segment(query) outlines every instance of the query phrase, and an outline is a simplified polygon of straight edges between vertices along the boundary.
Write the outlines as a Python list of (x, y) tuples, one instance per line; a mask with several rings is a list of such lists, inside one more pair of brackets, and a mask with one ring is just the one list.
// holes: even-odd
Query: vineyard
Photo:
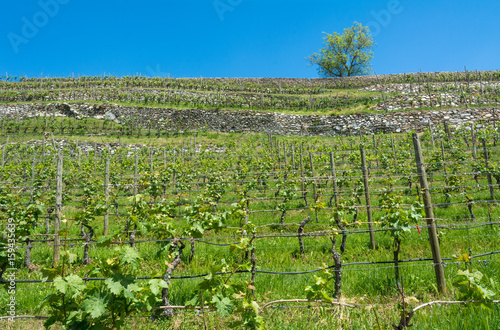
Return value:
[[(500, 253), (500, 134), (495, 122), (477, 122), (453, 127), (449, 122), (434, 123), (423, 130), (404, 133), (327, 137), (301, 137), (211, 132), (203, 129), (176, 131), (120, 124), (95, 118), (33, 117), (5, 114), (2, 119), (0, 185), (0, 296), (9, 303), (0, 305), (0, 325), (15, 328), (50, 327), (88, 329), (126, 328), (179, 329), (215, 328), (298, 329), (306, 328), (403, 329), (411, 325), (418, 329), (495, 329), (499, 327)], [(252, 80), (88, 77), (58, 79), (5, 77), (0, 84), (1, 102), (104, 101), (163, 105), (286, 111), (397, 111), (408, 107), (398, 100), (414, 94), (430, 101), (407, 105), (424, 109), (498, 104), (499, 72), (455, 73), (382, 76), (366, 80), (334, 80), (267, 82)], [(440, 94), (454, 95), (453, 104), (431, 103)]]
[(362, 112), (391, 111), (409, 109), (439, 109), (453, 107), (474, 107), (500, 104), (500, 71), (480, 72), (465, 72), (405, 74), (368, 77), (335, 79), (301, 79), (203, 78), (193, 79), (151, 78), (139, 76), (127, 77), (102, 76), (94, 77), (62, 78), (31, 78), (12, 76), (0, 76), (0, 102), (5, 103), (66, 101), (71, 102), (113, 103), (125, 105), (207, 109), (265, 110), (306, 114), (341, 114)]

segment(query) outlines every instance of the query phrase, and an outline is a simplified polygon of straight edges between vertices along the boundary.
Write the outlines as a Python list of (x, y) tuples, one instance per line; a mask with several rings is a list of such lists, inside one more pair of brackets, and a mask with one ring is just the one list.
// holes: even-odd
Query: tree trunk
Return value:
[[(256, 266), (256, 261), (255, 254), (256, 248), (254, 247), (251, 251), (251, 261), (252, 265), (251, 274), (251, 285), (255, 287)], [(250, 241), (250, 245), (252, 244), (256, 236), (254, 233), (252, 240)], [(255, 289), (252, 289), (252, 296), (255, 296)]]
[(283, 226), (285, 217), (286, 213), (286, 210), (283, 210), (280, 218), (280, 224), (282, 224)]
[(338, 227), (342, 232), (342, 240), (340, 248), (341, 252), (343, 253), (345, 250), (347, 235), (345, 227), (342, 224), (340, 220), (340, 219), (337, 218), (336, 221), (336, 223)]
[(194, 257), (195, 251), (195, 240), (196, 239), (192, 238), (190, 240), (191, 252), (190, 250), (189, 262), (190, 263)]
[(32, 243), (30, 239), (31, 238), (27, 238), (26, 241), (27, 246), (26, 247), (25, 266), (31, 271), (33, 270), (34, 266), (31, 262), (31, 255)]
[(135, 240), (137, 229), (137, 224), (134, 224), (134, 228), (131, 233), (130, 236), (130, 244), (131, 248), (132, 246), (137, 253), (137, 249), (135, 245)]
[(400, 291), (399, 276), (399, 256), (401, 241), (399, 238), (395, 238), (394, 245), (395, 243), (395, 249), (393, 253), (394, 257), (395, 277), (398, 288)]
[(312, 220), (310, 217), (307, 217), (300, 223), (298, 231), (298, 236), (300, 249), (300, 253), (303, 254), (304, 252), (304, 248), (302, 236), (303, 231), (306, 224)]
[(475, 219), (475, 215), (474, 215), (472, 207), (473, 207), (473, 204), (470, 200), (467, 204), (468, 209), (470, 214), (471, 220), (472, 221), (476, 220)]
[(332, 243), (332, 255), (334, 262), (335, 268), (334, 266), (335, 276), (335, 289), (333, 297), (336, 299), (340, 298), (341, 292), (341, 288), (342, 268), (341, 255), (337, 252), (335, 247), (336, 243), (336, 236), (331, 236), (330, 239)]
[[(162, 289), (162, 306), (167, 307), (171, 306), (168, 297), (168, 292), (170, 284), (170, 279), (173, 272), (180, 263), (183, 250), (185, 246), (180, 239), (173, 239), (172, 242), (172, 250), (178, 249), (178, 254), (174, 259), (169, 267), (167, 268), (166, 273), (163, 279), (167, 283), (168, 287)], [(169, 308), (165, 308), (161, 315), (169, 318), (173, 316), (173, 309)]]
[(94, 234), (94, 232), (93, 227), (92, 227), (88, 225), (84, 225), (88, 230), (89, 232), (85, 234), (84, 239), (85, 237), (84, 250), (84, 256), (83, 260), (84, 264), (90, 264), (89, 252), (90, 242)]

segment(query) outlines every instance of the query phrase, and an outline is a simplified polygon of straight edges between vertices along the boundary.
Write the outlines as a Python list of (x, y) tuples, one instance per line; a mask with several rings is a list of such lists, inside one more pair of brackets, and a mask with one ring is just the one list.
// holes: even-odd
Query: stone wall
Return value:
[(434, 111), (412, 111), (377, 114), (357, 114), (336, 116), (306, 115), (299, 115), (268, 112), (224, 110), (190, 109), (180, 110), (176, 109), (120, 106), (112, 104), (93, 105), (84, 103), (59, 103), (45, 104), (37, 103), (35, 104), (0, 105), (0, 116), (15, 118), (39, 116), (65, 116), (81, 118), (88, 117), (111, 120), (123, 124), (141, 125), (147, 127), (166, 129), (206, 129), (211, 131), (232, 132), (261, 132), (279, 135), (314, 135), (327, 136), (355, 134), (388, 133), (397, 133), (416, 129), (420, 131), (427, 129), (430, 121), (433, 125), (441, 124), (444, 120), (449, 121), (452, 127), (456, 127), (473, 122), (479, 122), (490, 124), (496, 121), (500, 107), (496, 107)]

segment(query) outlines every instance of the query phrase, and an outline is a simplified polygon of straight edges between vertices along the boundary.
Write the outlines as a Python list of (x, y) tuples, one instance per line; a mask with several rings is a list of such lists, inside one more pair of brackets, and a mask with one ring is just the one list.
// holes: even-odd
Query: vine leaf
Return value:
[(73, 274), (65, 277), (66, 278), (58, 277), (54, 279), (54, 288), (60, 292), (60, 293), (64, 294), (73, 298), (77, 297), (85, 287), (84, 281), (78, 276)]
[(167, 288), (168, 286), (168, 285), (164, 280), (160, 279), (153, 279), (149, 281), (150, 289), (153, 294), (156, 295), (160, 294), (163, 288)]
[(122, 248), (118, 248), (119, 251), (120, 249), (120, 266), (127, 265), (129, 265), (136, 269), (140, 267), (140, 261), (141, 259), (137, 251), (135, 251), (132, 247), (128, 246), (126, 246)]
[(199, 303), (198, 295), (193, 296), (190, 300), (189, 300), (184, 303), (185, 306), (193, 306), (193, 307), (198, 305)]
[(106, 310), (107, 303), (106, 303), (105, 299), (98, 294), (86, 298), (82, 303), (82, 306), (85, 311), (90, 314), (93, 319), (97, 318), (104, 314)]
[(108, 288), (113, 294), (118, 295), (121, 293), (124, 288), (120, 282), (115, 280), (114, 278), (108, 278), (105, 280), (105, 284), (106, 284)]
[(227, 297), (222, 297), (221, 295), (217, 295), (212, 297), (212, 301), (211, 302), (216, 306), (218, 314), (222, 317), (225, 317), (231, 315), (232, 310), (234, 306), (233, 302)]
[(61, 271), (58, 266), (58, 268), (43, 268), (41, 269), (42, 277), (42, 281), (50, 281), (55, 279), (61, 272)]
[(123, 292), (125, 297), (131, 300), (133, 300), (134, 299), (136, 295), (135, 292), (138, 292), (142, 289), (135, 283), (130, 283), (126, 288)]
[[(474, 269), (470, 270), (457, 270), (457, 276), (453, 284), (458, 290), (457, 295), (459, 300), (465, 301), (470, 300), (486, 301), (491, 300), (496, 296), (495, 292), (487, 287), (486, 286), (487, 282), (482, 280), (484, 276), (480, 271)], [(481, 307), (488, 309), (490, 308), (490, 304), (484, 303), (480, 303)], [(486, 282), (484, 285), (483, 282)]]

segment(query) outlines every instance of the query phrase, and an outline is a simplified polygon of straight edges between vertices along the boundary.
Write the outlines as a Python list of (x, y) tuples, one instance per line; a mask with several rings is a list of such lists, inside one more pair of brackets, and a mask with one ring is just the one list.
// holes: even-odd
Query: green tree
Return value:
[(319, 53), (312, 54), (308, 59), (311, 65), (318, 65), (318, 73), (324, 77), (340, 77), (364, 75), (369, 74), (371, 70), (370, 63), (373, 57), (373, 53), (372, 49), (375, 44), (370, 33), (369, 28), (361, 25), (360, 23), (354, 22), (353, 26), (346, 28), (342, 34), (335, 32), (332, 34), (325, 33), (324, 42), (325, 47), (319, 50)]

